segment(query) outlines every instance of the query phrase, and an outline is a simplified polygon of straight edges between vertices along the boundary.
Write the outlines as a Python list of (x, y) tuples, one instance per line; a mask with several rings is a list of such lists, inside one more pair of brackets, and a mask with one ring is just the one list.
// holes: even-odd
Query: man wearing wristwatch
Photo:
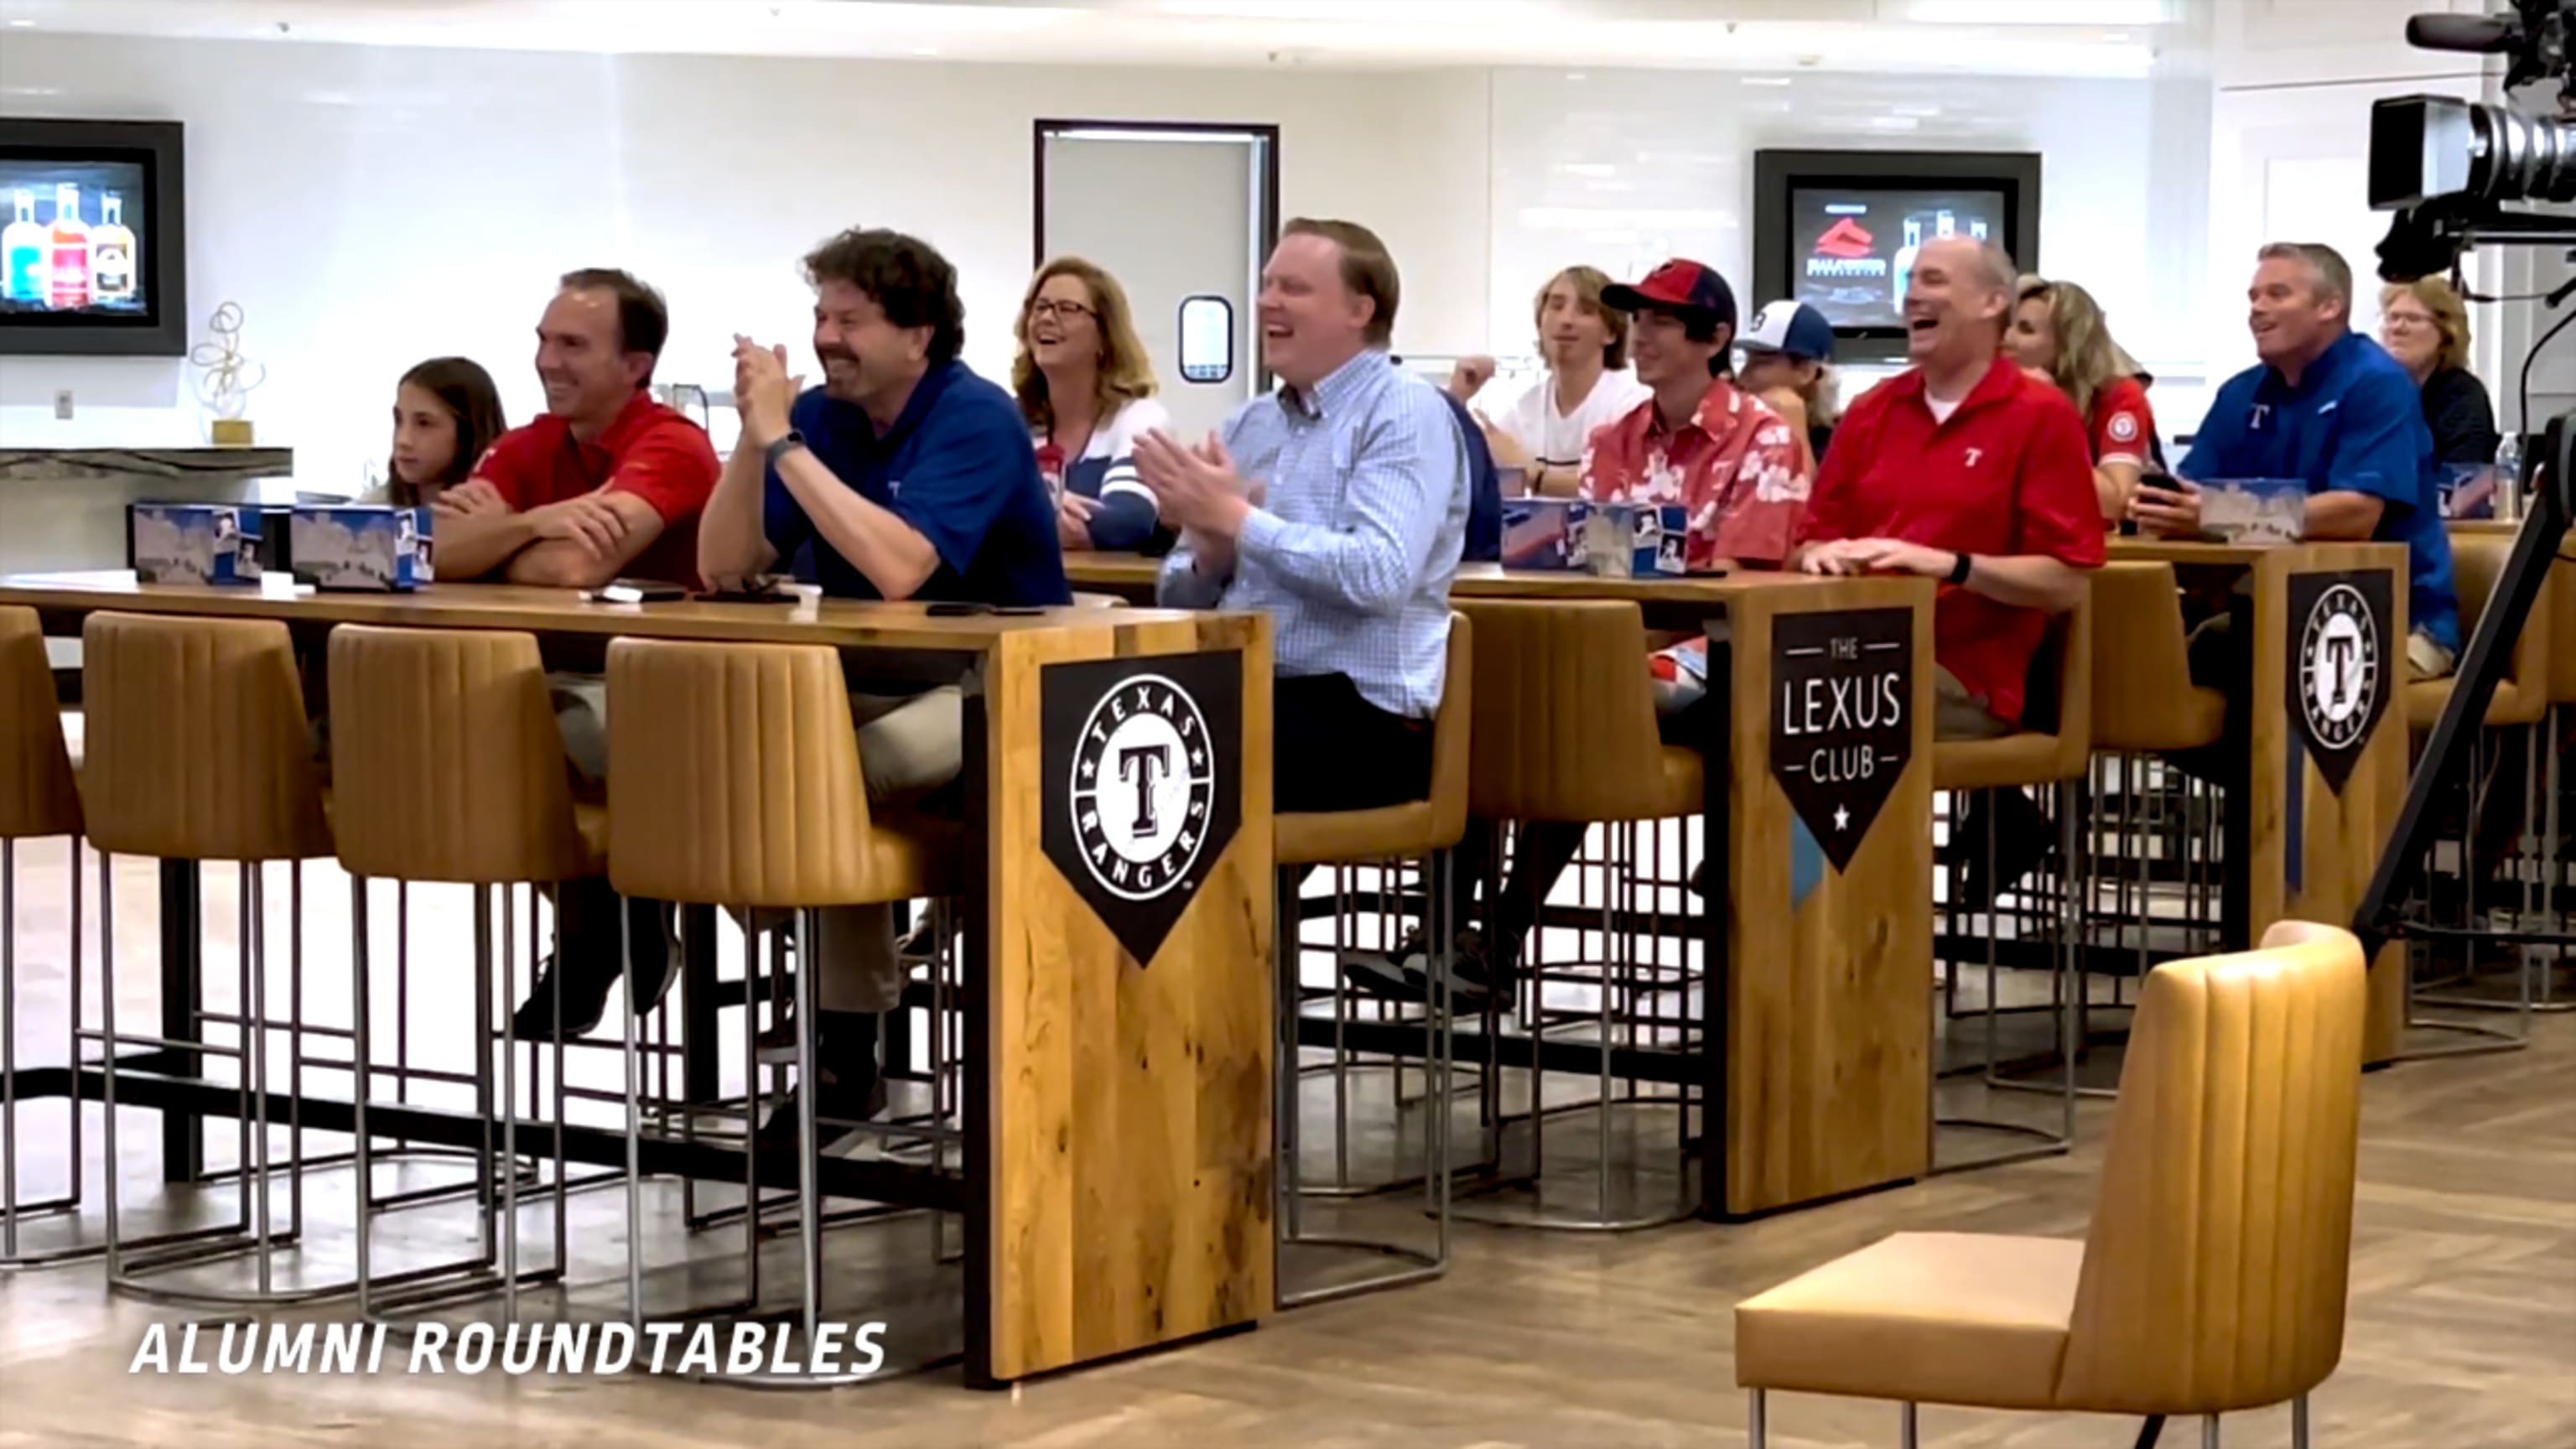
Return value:
[[(2051, 615), (2073, 609), (2087, 586), (2083, 573), (2105, 563), (2104, 532), (2084, 422), (2062, 390), (2026, 375), (2003, 348), (2020, 275), (2010, 256), (1992, 242), (1951, 235), (1926, 244), (1917, 256), (1903, 301), (1910, 369), (1870, 390), (1847, 410), (1813, 490), (1795, 564), (1813, 574), (1911, 573), (1941, 580), (1935, 607), (1935, 736), (1942, 739), (1990, 739), (2014, 732), (2022, 721), (2028, 677)], [(1968, 904), (1974, 909), (2039, 863), (2056, 837), (2027, 796), (2002, 789), (1953, 837), (1969, 865)], [(1985, 842), (1992, 833), (1996, 866), (1989, 879)]]
[(1810, 573), (1904, 572), (1942, 580), (1935, 610), (1936, 734), (1949, 739), (1993, 738), (2019, 728), (2027, 677), (2050, 615), (2074, 608), (2087, 586), (2082, 573), (2105, 562), (2102, 524), (2083, 421), (2061, 391), (2028, 377), (2001, 349), (2019, 279), (2010, 256), (1991, 242), (1953, 235), (1926, 244), (1918, 255), (1903, 302), (1910, 369), (1874, 387), (1848, 409), (1813, 490), (1795, 562)]
[[(743, 431), (700, 525), (699, 572), (718, 588), (788, 562), (800, 579), (837, 598), (1047, 605), (1070, 603), (1054, 512), (1023, 417), (1010, 393), (961, 364), (962, 316), (953, 267), (927, 243), (892, 231), (851, 229), (826, 241), (803, 261), (816, 292), (814, 345), (825, 382), (812, 390), (787, 373), (784, 349), (737, 336), (735, 394)], [(886, 1096), (876, 1057), (881, 1014), (898, 1006), (905, 976), (889, 907), (826, 909), (808, 956), (818, 966), (819, 1116), (844, 1124), (882, 1112)], [(854, 685), (851, 701), (871, 803), (917, 799), (956, 779), (962, 764), (962, 698), (957, 687), (891, 682)], [(795, 1117), (783, 1108), (762, 1127), (763, 1144), (793, 1144)], [(821, 1138), (827, 1153), (856, 1139), (855, 1131), (833, 1126)], [(773, 1034), (762, 1055), (785, 1045)]]

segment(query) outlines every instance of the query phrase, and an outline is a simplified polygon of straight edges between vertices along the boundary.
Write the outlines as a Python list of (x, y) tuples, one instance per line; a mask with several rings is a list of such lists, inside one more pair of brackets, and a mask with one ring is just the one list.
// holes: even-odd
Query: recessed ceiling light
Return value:
[(1791, 78), (1782, 76), (1744, 76), (1739, 78), (1740, 84), (1747, 86), (1778, 87), (1786, 87), (1792, 84)]
[(22, 18), (13, 18), (7, 22), (10, 28), (32, 28), (35, 24), (34, 20)]

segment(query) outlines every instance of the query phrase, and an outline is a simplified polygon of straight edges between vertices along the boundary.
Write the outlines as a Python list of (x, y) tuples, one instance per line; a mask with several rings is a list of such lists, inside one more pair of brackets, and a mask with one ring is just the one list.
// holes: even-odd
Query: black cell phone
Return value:
[(992, 605), (965, 601), (933, 601), (927, 607), (926, 613), (932, 617), (966, 617), (992, 612)]

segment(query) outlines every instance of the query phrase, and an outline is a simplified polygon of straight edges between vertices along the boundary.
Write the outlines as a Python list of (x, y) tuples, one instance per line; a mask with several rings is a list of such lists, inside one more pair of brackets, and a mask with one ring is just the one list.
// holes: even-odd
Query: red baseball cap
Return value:
[(1602, 304), (1614, 310), (1631, 313), (1646, 307), (1698, 315), (1731, 328), (1738, 322), (1735, 298), (1726, 280), (1716, 270), (1694, 260), (1675, 258), (1656, 266), (1640, 284), (1613, 284), (1603, 289)]

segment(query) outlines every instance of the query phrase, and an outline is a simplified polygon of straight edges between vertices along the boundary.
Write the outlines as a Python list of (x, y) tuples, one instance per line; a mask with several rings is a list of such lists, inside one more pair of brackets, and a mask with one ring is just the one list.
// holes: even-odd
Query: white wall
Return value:
[[(968, 361), (995, 373), (1008, 361), (1007, 321), (1029, 266), (1032, 118), (1193, 119), (1280, 124), (1286, 209), (1366, 220), (1390, 241), (1406, 283), (1396, 342), (1415, 356), (1529, 348), (1528, 295), (1550, 271), (1578, 259), (1631, 275), (1665, 254), (1694, 254), (1748, 285), (1750, 152), (1768, 146), (2033, 149), (2046, 153), (2041, 260), (2100, 295), (2122, 340), (2156, 371), (2166, 427), (2188, 427), (2206, 361), (2232, 335), (2201, 316), (2210, 295), (2210, 83), (2176, 65), (2140, 81), (1799, 73), (1788, 87), (1746, 85), (1735, 72), (1492, 69), (1368, 72), (1079, 68), (470, 51), (12, 35), (0, 49), (0, 104), (13, 113), (181, 119), (189, 124), (191, 305), (196, 322), (226, 299), (246, 310), (245, 350), (270, 376), (249, 407), (263, 440), (297, 447), (303, 487), (350, 487), (381, 453), (392, 379), (420, 357), (459, 351), (494, 369), (515, 419), (536, 409), (529, 331), (557, 273), (576, 264), (624, 264), (667, 290), (675, 315), (663, 380), (724, 384), (731, 333), (801, 340), (808, 298), (794, 263), (811, 242), (851, 222), (896, 226), (931, 238), (960, 266), (968, 306)], [(181, 443), (200, 439), (189, 370), (167, 361), (0, 358), (0, 444)], [(50, 406), (57, 387), (76, 391), (77, 418), (58, 424)]]
[[(2043, 152), (2040, 263), (2048, 274), (2080, 282), (2104, 304), (2117, 338), (2159, 375), (2159, 397), (2191, 386), (2208, 348), (2189, 315), (2204, 282), (2209, 91), (2206, 79), (2081, 80), (1918, 75), (1798, 74), (1784, 87), (1726, 73), (1594, 72), (1510, 71), (1498, 73), (1493, 131), (1494, 300), (1489, 325), (1493, 345), (1515, 353), (1530, 349), (1530, 294), (1558, 267), (1581, 260), (1629, 277), (1667, 256), (1688, 255), (1715, 267), (1743, 292), (1750, 286), (1752, 153), (1760, 149), (1800, 147)], [(1769, 299), (1739, 296), (1747, 310)]]
[[(2216, 91), (2209, 174), (2211, 284), (2203, 315), (2210, 335), (2222, 341), (2211, 358), (2221, 377), (2255, 362), (2242, 299), (2260, 245), (2269, 240), (2323, 241), (2343, 252), (2355, 273), (2354, 325), (2375, 333), (2378, 319), (2376, 249), (2390, 218), (2367, 207), (2370, 109), (2380, 99), (2422, 92), (2477, 99), (2484, 85), (2477, 57), (2426, 52), (2406, 45), (2403, 25), (2410, 14), (2447, 9), (2472, 14), (2486, 7), (2478, 0), (2221, 0), (2215, 17)], [(2495, 387), (2496, 307), (2473, 308), (2472, 333), (2482, 340), (2480, 373)], [(2491, 257), (2471, 260), (2471, 282), (2496, 276)]]
[[(242, 349), (269, 373), (248, 407), (262, 442), (295, 446), (303, 487), (351, 486), (384, 449), (393, 380), (415, 360), (449, 351), (475, 357), (495, 372), (514, 420), (535, 413), (531, 329), (557, 274), (579, 264), (625, 265), (667, 292), (674, 314), (661, 380), (728, 385), (730, 336), (738, 330), (800, 346), (811, 327), (796, 259), (819, 238), (853, 223), (901, 227), (938, 244), (960, 270), (968, 317), (968, 362), (996, 374), (1008, 364), (1008, 324), (1030, 266), (1033, 118), (1197, 119), (1282, 125), (1282, 203), (1290, 211), (1364, 219), (1384, 235), (1405, 269), (1399, 344), (1474, 331), (1486, 308), (1484, 73), (1377, 74), (1032, 67), (546, 54), (11, 35), (0, 49), (0, 102), (10, 113), (181, 120), (188, 124), (190, 309), (196, 327), (224, 299), (247, 313)], [(202, 442), (189, 371), (173, 361), (0, 357), (0, 446)], [(76, 418), (53, 420), (55, 389), (75, 390)]]

